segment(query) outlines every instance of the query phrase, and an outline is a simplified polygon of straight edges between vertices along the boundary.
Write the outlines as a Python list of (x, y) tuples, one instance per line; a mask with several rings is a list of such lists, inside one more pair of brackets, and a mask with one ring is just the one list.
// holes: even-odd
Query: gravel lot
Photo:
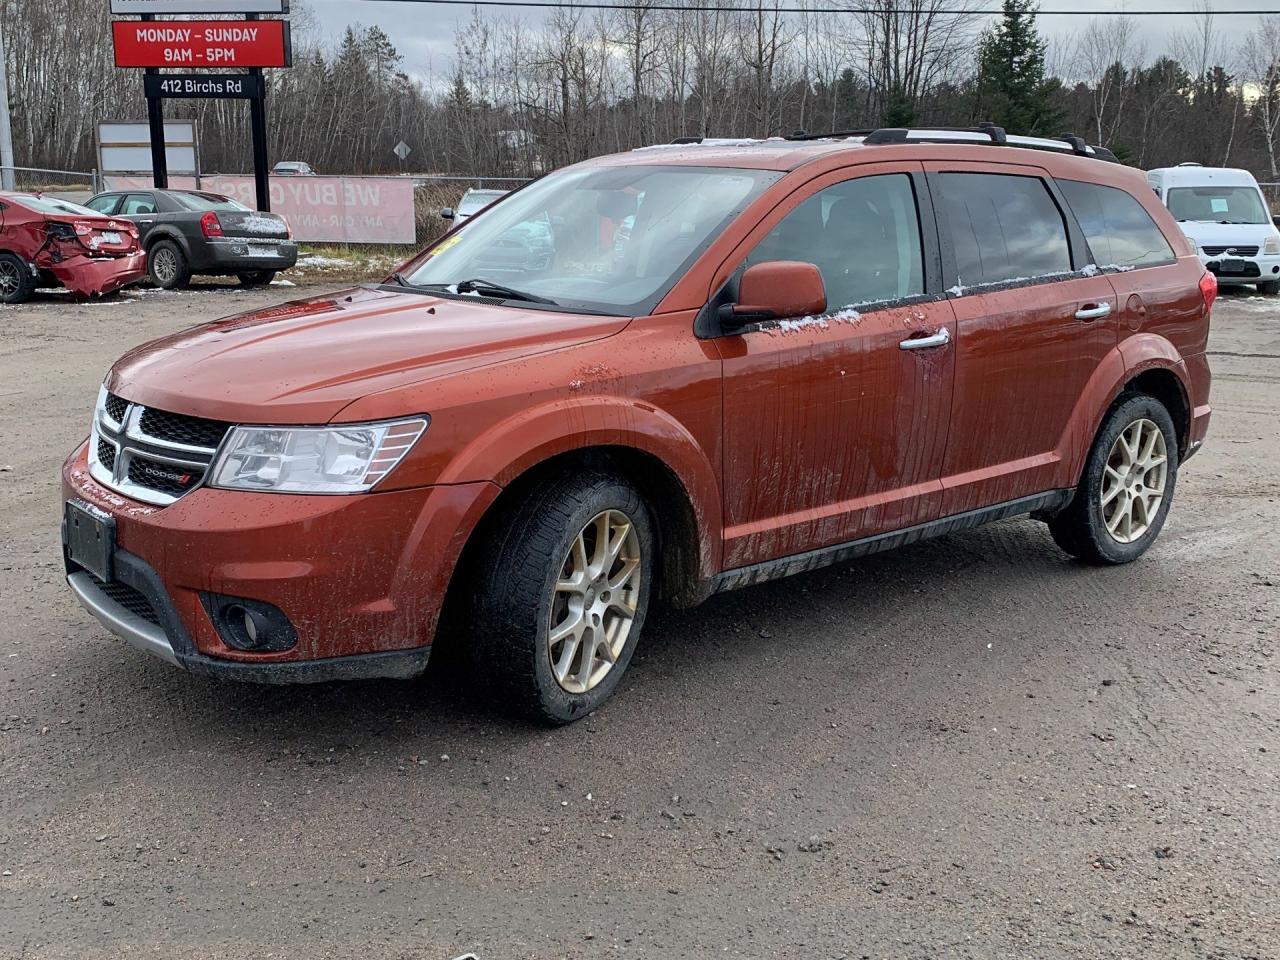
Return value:
[(1016, 520), (719, 598), (692, 612), (656, 615), (619, 695), (593, 718), (553, 733), (499, 720), (449, 679), (276, 689), (218, 683), (180, 673), (111, 639), (75, 604), (60, 575), (58, 464), (85, 432), (96, 387), (111, 361), (130, 345), (190, 324), (321, 288), (243, 292), (232, 286), (75, 305), (55, 297), (0, 312), (0, 741), (0, 957), (450, 958), (472, 950), (483, 960), (566, 957), (1273, 958), (1280, 956), (1280, 508), (1280, 299), (1225, 296), (1214, 315), (1214, 421), (1206, 449), (1186, 466), (1163, 538), (1141, 563), (1106, 571), (1078, 566), (1056, 550), (1041, 524)]

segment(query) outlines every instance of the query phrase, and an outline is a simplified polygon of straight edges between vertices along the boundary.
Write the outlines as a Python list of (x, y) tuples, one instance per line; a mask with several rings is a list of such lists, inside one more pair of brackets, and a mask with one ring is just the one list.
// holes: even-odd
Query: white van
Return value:
[(1273, 222), (1266, 200), (1253, 176), (1244, 169), (1206, 167), (1193, 163), (1185, 163), (1176, 167), (1155, 169), (1147, 172), (1148, 183), (1171, 212), (1209, 270), (1217, 276), (1220, 285), (1255, 285), (1259, 292), (1266, 294), (1280, 293), (1280, 233)]

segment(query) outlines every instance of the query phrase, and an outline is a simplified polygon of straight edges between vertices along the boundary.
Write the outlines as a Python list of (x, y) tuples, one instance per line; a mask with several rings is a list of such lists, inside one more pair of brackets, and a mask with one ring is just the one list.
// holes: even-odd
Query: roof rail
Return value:
[(798, 130), (783, 138), (789, 141), (802, 141), (856, 137), (863, 137), (873, 133), (872, 129), (858, 129), (856, 130), (848, 130), (817, 133), (813, 133), (802, 130)]
[[(815, 133), (798, 130), (782, 139), (789, 141), (811, 141), (829, 139), (860, 139), (864, 145), (880, 145), (910, 143), (983, 143), (1001, 146), (1012, 146), (1062, 153), (1069, 152), (1079, 156), (1118, 163), (1116, 156), (1109, 148), (1088, 145), (1082, 138), (1072, 133), (1063, 133), (1056, 137), (1044, 137), (1009, 135), (1004, 128), (989, 122), (983, 122), (971, 127), (932, 126), (919, 128), (882, 128), (871, 130), (850, 130)], [(723, 140), (691, 136), (675, 138), (671, 143), (679, 145), (740, 143), (745, 141)]]
[(863, 139), (863, 144), (870, 145), (914, 142), (929, 143), (985, 142), (995, 145), (1010, 146), (1059, 152), (1070, 152), (1076, 155), (1113, 162), (1119, 162), (1112, 151), (1104, 147), (1091, 147), (1075, 134), (1066, 133), (1056, 137), (1009, 136), (1003, 128), (990, 123), (982, 123), (975, 127), (882, 128), (867, 134)]

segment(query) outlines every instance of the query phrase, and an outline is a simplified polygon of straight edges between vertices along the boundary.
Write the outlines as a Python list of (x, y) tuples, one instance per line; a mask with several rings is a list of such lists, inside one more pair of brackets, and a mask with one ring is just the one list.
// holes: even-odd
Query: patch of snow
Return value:
[(293, 281), (286, 279), (273, 279), (270, 285), (288, 286), (291, 287), (296, 285)]
[(766, 332), (773, 333), (789, 334), (805, 330), (818, 329), (826, 330), (834, 323), (842, 323), (855, 324), (861, 321), (861, 314), (850, 306), (846, 306), (832, 313), (815, 316), (807, 316), (796, 319), (785, 319), (763, 327)]
[(315, 254), (311, 254), (301, 257), (297, 261), (298, 265), (304, 265), (310, 267), (328, 267), (335, 266), (342, 267), (351, 266), (350, 261), (341, 258), (331, 257)]
[(280, 234), (285, 228), (284, 222), (273, 217), (256, 214), (247, 217), (239, 224), (240, 228), (250, 233), (263, 234)]

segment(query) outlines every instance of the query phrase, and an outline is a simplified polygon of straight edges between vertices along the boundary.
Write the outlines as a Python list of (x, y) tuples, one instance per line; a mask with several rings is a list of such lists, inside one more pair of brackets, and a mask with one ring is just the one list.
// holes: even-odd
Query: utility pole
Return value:
[(0, 186), (6, 191), (14, 191), (16, 182), (11, 131), (9, 97), (7, 73), (7, 61), (4, 44), (2, 23), (0, 23)]

